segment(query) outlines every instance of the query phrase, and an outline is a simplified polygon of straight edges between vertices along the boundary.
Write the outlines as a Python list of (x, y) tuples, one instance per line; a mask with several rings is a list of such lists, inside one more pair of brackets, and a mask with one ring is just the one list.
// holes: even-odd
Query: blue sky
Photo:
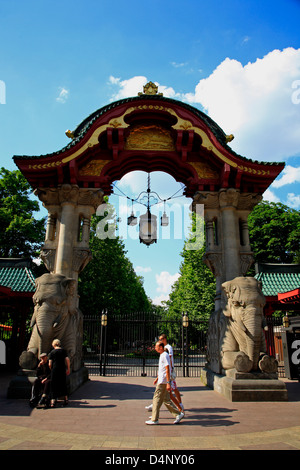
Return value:
[[(92, 0), (67, 2), (62, 1), (0, 0), (0, 151), (1, 165), (11, 170), (16, 168), (12, 159), (13, 155), (42, 155), (61, 149), (68, 143), (64, 130), (74, 128), (91, 113), (110, 102), (126, 96), (136, 96), (147, 81), (155, 81), (165, 96), (185, 101), (207, 113), (229, 134), (234, 134), (235, 138), (230, 145), (238, 153), (248, 158), (263, 161), (286, 161), (286, 168), (264, 195), (267, 200), (284, 203), (296, 209), (300, 208), (300, 13), (300, 2), (295, 0), (273, 1), (266, 0), (226, 1), (177, 0), (151, 1)], [(146, 292), (156, 302), (167, 297), (171, 285), (178, 275), (184, 238), (174, 239), (172, 226), (170, 239), (165, 239), (162, 231), (158, 243), (148, 248), (133, 239), (134, 232), (125, 241), (129, 257), (138, 273), (144, 277)], [(182, 187), (167, 174), (151, 175), (152, 188), (167, 197)], [(129, 197), (136, 197), (141, 189), (146, 189), (146, 175), (127, 175), (118, 185)], [(113, 201), (122, 220), (126, 219), (124, 200), (114, 196)]]

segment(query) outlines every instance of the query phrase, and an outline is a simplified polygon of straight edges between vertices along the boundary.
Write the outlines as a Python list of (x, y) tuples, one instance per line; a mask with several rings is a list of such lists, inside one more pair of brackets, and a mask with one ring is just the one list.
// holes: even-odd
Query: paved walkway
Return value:
[(70, 397), (70, 406), (43, 410), (29, 408), (28, 400), (6, 399), (7, 379), (0, 377), (0, 450), (24, 450), (28, 449), (61, 450), (149, 450), (221, 450), (300, 450), (300, 382), (286, 380), (289, 396), (289, 402), (233, 403), (203, 385), (198, 378), (178, 378), (178, 385), (182, 394), (185, 407), (185, 417), (179, 425), (173, 425), (173, 418), (163, 406), (160, 415), (160, 426), (148, 426), (144, 423), (150, 416), (144, 407), (151, 402), (153, 393), (153, 378), (145, 377), (93, 377)]

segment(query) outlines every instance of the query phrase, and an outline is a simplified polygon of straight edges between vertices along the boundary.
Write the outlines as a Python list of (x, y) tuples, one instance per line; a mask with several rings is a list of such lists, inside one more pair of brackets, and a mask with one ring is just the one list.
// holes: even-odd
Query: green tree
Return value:
[[(208, 319), (214, 308), (214, 300), (216, 287), (215, 283), (215, 279), (212, 273), (203, 260), (205, 249), (203, 237), (204, 231), (203, 221), (197, 216), (197, 225), (196, 222), (196, 214), (192, 215), (192, 225), (190, 235), (184, 246), (183, 252), (180, 254), (183, 258), (180, 268), (180, 276), (173, 286), (168, 303), (169, 315), (176, 318), (180, 318), (182, 313), (186, 311), (190, 319)], [(199, 249), (190, 249), (190, 242), (194, 243), (198, 239), (201, 243)]]
[[(90, 247), (93, 258), (80, 275), (78, 287), (80, 298), (80, 307), (85, 315), (99, 315), (103, 309), (107, 309), (115, 314), (122, 314), (122, 312), (139, 311), (150, 310), (151, 304), (145, 293), (143, 285), (143, 278), (136, 275), (132, 264), (126, 256), (126, 252), (122, 241), (118, 237), (114, 238), (109, 237), (101, 239), (97, 233), (97, 227), (107, 217), (107, 213), (103, 216), (93, 216), (91, 220), (91, 226)], [(112, 206), (107, 203), (107, 210), (113, 212)], [(115, 216), (108, 217), (112, 220)], [(107, 226), (106, 231), (111, 230)]]
[(45, 218), (38, 220), (35, 219), (33, 213), (39, 211), (39, 202), (31, 199), (32, 189), (25, 178), (19, 170), (10, 171), (2, 167), (0, 170), (0, 224), (1, 228), (0, 233), (0, 257), (36, 257), (44, 240), (45, 228)]
[(280, 203), (263, 201), (254, 207), (248, 218), (249, 233), (251, 246), (256, 262), (273, 263), (295, 263), (300, 261), (300, 247), (299, 243), (300, 237), (300, 212)]

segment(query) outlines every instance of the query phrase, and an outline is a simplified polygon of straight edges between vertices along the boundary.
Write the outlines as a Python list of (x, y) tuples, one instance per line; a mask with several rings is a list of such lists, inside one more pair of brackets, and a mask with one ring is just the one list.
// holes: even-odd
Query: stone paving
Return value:
[(238, 450), (300, 450), (300, 383), (283, 379), (287, 383), (289, 402), (266, 402), (242, 403), (232, 402), (202, 384), (199, 378), (178, 378), (178, 385), (183, 397), (185, 416), (179, 425), (173, 425), (174, 419), (166, 409), (162, 407), (158, 426), (148, 426), (144, 423), (150, 415), (144, 407), (151, 402), (154, 389), (152, 377), (93, 377), (72, 395), (68, 407), (58, 406), (54, 409), (30, 409), (28, 400), (6, 399), (7, 381), (0, 379), (0, 450), (100, 450), (113, 451), (153, 450), (157, 451)]

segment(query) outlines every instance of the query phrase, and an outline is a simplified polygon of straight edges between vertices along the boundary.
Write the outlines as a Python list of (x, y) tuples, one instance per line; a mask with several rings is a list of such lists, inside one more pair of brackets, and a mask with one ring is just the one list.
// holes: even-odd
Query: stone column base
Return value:
[(201, 381), (210, 388), (219, 393), (232, 402), (245, 402), (288, 401), (288, 396), (285, 383), (277, 379), (277, 374), (268, 374), (261, 372), (240, 373), (233, 369), (226, 371), (226, 375), (217, 374), (209, 369), (204, 367), (201, 374)]
[[(36, 370), (30, 370), (20, 369), (15, 377), (13, 377), (8, 387), (7, 394), (7, 398), (22, 399), (30, 399), (31, 395), (31, 389), (33, 384), (36, 377)], [(67, 383), (68, 395), (70, 395), (88, 380), (88, 368), (83, 367), (76, 371), (71, 373), (67, 378)]]

